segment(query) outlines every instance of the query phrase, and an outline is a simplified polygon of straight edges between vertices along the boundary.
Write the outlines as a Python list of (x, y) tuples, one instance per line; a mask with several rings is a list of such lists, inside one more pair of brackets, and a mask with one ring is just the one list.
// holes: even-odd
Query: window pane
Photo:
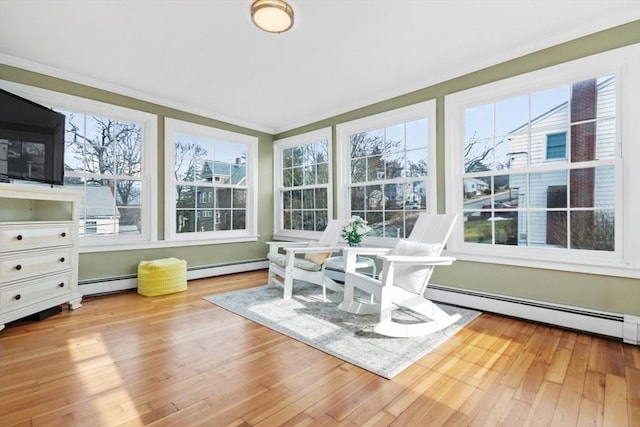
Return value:
[(301, 209), (302, 207), (302, 191), (300, 190), (293, 190), (295, 191), (291, 191), (291, 209)]
[(576, 249), (596, 250), (605, 251), (614, 251), (615, 247), (615, 224), (613, 211), (596, 210), (594, 211), (577, 211), (571, 212), (571, 248)]
[(233, 192), (233, 206), (235, 209), (242, 208), (246, 208), (247, 204), (247, 190), (241, 189), (234, 189)]
[(118, 180), (116, 183), (116, 202), (118, 206), (141, 206), (142, 188), (142, 183), (138, 181), (124, 180)]
[(385, 196), (382, 189), (383, 189), (382, 185), (374, 185), (366, 187), (366, 204), (367, 202), (366, 208), (372, 210), (382, 210), (384, 206), (385, 200)]
[(231, 212), (233, 212), (233, 229), (236, 230), (242, 230), (246, 229), (246, 220), (247, 214), (246, 210), (242, 209), (235, 209)]
[(283, 167), (285, 168), (289, 168), (293, 167), (293, 148), (286, 148), (282, 150)]
[(304, 172), (303, 181), (304, 185), (312, 185), (316, 184), (316, 165), (314, 164), (315, 165), (311, 165), (304, 167)]
[(134, 123), (127, 123), (119, 121), (114, 123), (115, 135), (114, 172), (118, 175), (136, 176), (137, 177), (141, 176), (142, 168), (141, 160), (142, 156), (141, 152), (142, 146), (142, 132), (140, 126)]
[(384, 143), (383, 130), (379, 129), (376, 130), (353, 134), (350, 138), (351, 159), (373, 155), (382, 153), (384, 150)]
[(367, 157), (367, 181), (371, 181), (382, 180), (386, 179), (385, 169), (385, 165), (383, 159), (381, 155), (378, 155)]
[(215, 222), (214, 231), (227, 231), (232, 229), (232, 218), (231, 213), (233, 212), (229, 209), (217, 209), (214, 214)]
[(196, 202), (196, 187), (184, 185), (185, 186), (176, 186), (176, 206), (179, 208), (195, 208)]
[(503, 100), (496, 102), (495, 109), (495, 117), (496, 123), (495, 136), (500, 136), (509, 134), (518, 128), (528, 123), (529, 119), (529, 97), (526, 95), (525, 95)]
[(494, 135), (494, 104), (486, 104), (471, 108), (465, 109), (465, 140), (468, 146), (468, 141), (475, 141), (488, 138), (492, 138)]
[(351, 182), (355, 183), (366, 182), (366, 159), (362, 158), (351, 160)]
[(287, 188), (293, 186), (293, 170), (291, 169), (286, 169), (284, 170), (283, 171), (283, 187)]
[(567, 181), (567, 170), (561, 170), (559, 171), (530, 174), (529, 177), (529, 190), (530, 188), (529, 205), (533, 208), (562, 208), (566, 207), (566, 196), (562, 199), (563, 189), (566, 195)]
[(427, 176), (427, 148), (424, 149), (407, 151), (406, 154), (407, 159), (406, 168), (406, 177), (414, 177)]
[(353, 211), (359, 211), (365, 209), (365, 187), (359, 186), (351, 188), (351, 195), (350, 197), (351, 201), (351, 205), (350, 209)]
[(571, 170), (570, 174), (571, 196), (571, 208), (580, 207), (584, 208), (587, 207), (610, 208), (615, 206), (615, 169), (612, 165), (607, 167), (578, 169)]
[(385, 128), (386, 147), (385, 151), (390, 152), (395, 152), (403, 150), (405, 147), (404, 128), (404, 124), (400, 124)]
[(202, 210), (198, 209), (196, 217), (197, 223), (196, 232), (214, 231), (214, 210)]
[(178, 209), (176, 217), (176, 232), (179, 233), (195, 232), (196, 223), (195, 218), (195, 210), (186, 210)]
[(329, 167), (328, 163), (322, 163), (317, 165), (317, 184), (328, 184), (329, 180)]
[(216, 208), (220, 209), (227, 208), (231, 208), (231, 189), (227, 188), (216, 188), (215, 193), (216, 200), (215, 203)]
[(468, 173), (473, 172), (480, 172), (490, 170), (493, 168), (494, 157), (493, 159), (494, 142), (493, 138), (487, 139), (476, 139), (472, 138), (465, 142), (464, 153), (464, 171)]
[(314, 207), (314, 202), (315, 198), (314, 193), (314, 189), (305, 189), (302, 194), (303, 200), (303, 209), (313, 209)]
[(406, 149), (409, 150), (417, 148), (422, 148), (428, 146), (428, 119), (421, 119), (406, 123)]
[(315, 216), (313, 211), (303, 211), (303, 229), (309, 231), (314, 231), (315, 227)]
[(303, 167), (294, 167), (292, 170), (292, 185), (295, 186), (299, 186), (303, 185), (304, 181), (303, 177), (304, 173), (304, 171)]

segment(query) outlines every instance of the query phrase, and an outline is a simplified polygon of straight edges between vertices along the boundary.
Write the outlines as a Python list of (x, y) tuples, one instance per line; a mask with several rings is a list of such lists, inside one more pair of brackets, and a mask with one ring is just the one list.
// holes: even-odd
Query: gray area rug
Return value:
[(342, 293), (327, 291), (327, 302), (323, 302), (321, 287), (304, 282), (295, 282), (294, 287), (293, 298), (289, 300), (282, 300), (282, 288), (271, 286), (264, 286), (208, 296), (204, 299), (230, 311), (350, 363), (389, 379), (435, 348), (480, 314), (478, 311), (441, 304), (437, 304), (448, 313), (461, 313), (461, 319), (447, 328), (425, 337), (407, 338), (391, 338), (374, 333), (373, 328), (378, 319), (378, 315), (355, 315), (338, 309), (337, 305), (342, 299)]

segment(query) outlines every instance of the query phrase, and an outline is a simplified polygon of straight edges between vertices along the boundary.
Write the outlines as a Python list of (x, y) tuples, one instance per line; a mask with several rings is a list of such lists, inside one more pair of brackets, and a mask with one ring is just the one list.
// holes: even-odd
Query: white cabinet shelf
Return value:
[(68, 304), (71, 309), (79, 308), (82, 297), (78, 290), (78, 239), (79, 203), (83, 193), (58, 187), (9, 183), (0, 183), (0, 331), (6, 323), (64, 303)]

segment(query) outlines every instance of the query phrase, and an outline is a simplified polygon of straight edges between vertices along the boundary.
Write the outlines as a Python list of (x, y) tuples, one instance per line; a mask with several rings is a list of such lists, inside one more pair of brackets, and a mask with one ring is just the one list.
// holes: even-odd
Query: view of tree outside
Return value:
[(465, 110), (464, 169), (462, 195), (464, 202), (464, 234), (466, 242), (489, 244), (613, 251), (615, 244), (614, 228), (615, 209), (616, 105), (615, 75), (596, 78), (472, 107)]
[(372, 230), (371, 236), (403, 238), (409, 235), (419, 213), (427, 209), (427, 177), (428, 119), (420, 119), (391, 126), (350, 134), (350, 214), (359, 216), (367, 221)]
[(247, 213), (247, 145), (223, 141), (210, 138), (182, 133), (177, 133), (175, 137), (174, 150), (174, 177), (176, 185), (176, 233), (197, 233), (246, 229)]
[(100, 117), (73, 112), (61, 111), (66, 117), (65, 156), (65, 186), (80, 186), (85, 193), (80, 208), (80, 236), (96, 235), (107, 236), (141, 233), (142, 185), (142, 130), (139, 124), (106, 117)]
[(323, 231), (326, 227), (329, 219), (328, 204), (329, 166), (329, 142), (325, 139), (309, 143), (283, 148), (281, 154), (282, 188), (280, 192), (280, 197), (282, 209), (282, 226), (283, 230)]

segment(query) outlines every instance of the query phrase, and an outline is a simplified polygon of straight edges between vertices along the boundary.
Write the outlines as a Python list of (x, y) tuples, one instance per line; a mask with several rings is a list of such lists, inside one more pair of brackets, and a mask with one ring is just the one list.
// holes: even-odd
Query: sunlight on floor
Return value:
[[(116, 363), (109, 354), (109, 350), (99, 334), (92, 334), (67, 341), (67, 348), (71, 359), (75, 364), (75, 369), (78, 376), (82, 381), (92, 405), (92, 415), (97, 417), (95, 425), (111, 425), (115, 422), (131, 421), (140, 418), (134, 402), (125, 388)], [(75, 417), (80, 415), (75, 410), (71, 413)], [(81, 412), (88, 412), (84, 408)]]

